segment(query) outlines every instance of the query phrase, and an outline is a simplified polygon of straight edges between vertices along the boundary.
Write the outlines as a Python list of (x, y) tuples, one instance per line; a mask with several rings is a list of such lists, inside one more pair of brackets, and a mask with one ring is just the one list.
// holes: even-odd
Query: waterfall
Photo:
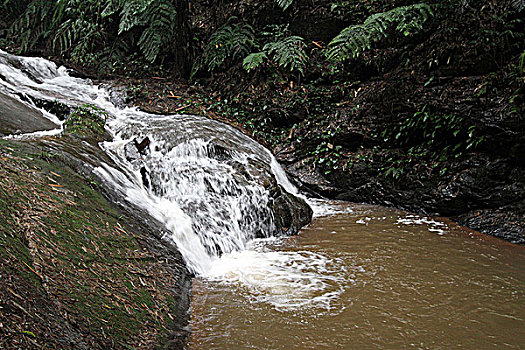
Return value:
[[(169, 231), (165, 238), (175, 241), (193, 272), (201, 274), (209, 270), (215, 260), (223, 254), (246, 249), (248, 242), (257, 237), (269, 237), (277, 231), (269, 205), (271, 200), (269, 190), (261, 185), (261, 177), (265, 177), (264, 172), (270, 169), (270, 157), (264, 148), (233, 128), (204, 118), (192, 116), (155, 116), (135, 111), (124, 118), (117, 118), (109, 124), (115, 134), (114, 141), (102, 143), (103, 148), (122, 169), (126, 169), (131, 180), (124, 183), (115, 176), (116, 169), (108, 170), (108, 166), (96, 170), (112, 183), (119, 183), (120, 190), (124, 192), (128, 200), (142, 208), (164, 224)], [(140, 154), (134, 149), (133, 142), (136, 138), (140, 140), (149, 139), (149, 144), (146, 151)], [(229, 137), (225, 140), (216, 136), (225, 134)]]
[[(77, 106), (87, 103), (103, 108), (110, 114), (105, 127), (112, 136), (112, 140), (99, 145), (112, 160), (112, 164), (100, 163), (93, 172), (125, 200), (144, 211), (164, 225), (165, 229), (164, 239), (174, 242), (182, 254), (190, 271), (210, 279), (244, 284), (256, 294), (271, 293), (268, 301), (279, 307), (298, 307), (318, 303), (326, 307), (341, 292), (340, 281), (323, 277), (324, 272), (338, 265), (319, 254), (304, 252), (276, 252), (266, 250), (266, 245), (278, 231), (277, 222), (271, 209), (276, 190), (285, 190), (292, 194), (300, 196), (281, 167), (269, 151), (233, 127), (203, 117), (184, 115), (152, 115), (133, 108), (118, 108), (111, 101), (109, 91), (87, 80), (71, 77), (66, 69), (41, 58), (23, 58), (0, 51), (0, 93), (15, 97), (35, 109), (35, 100), (59, 101), (70, 106)], [(311, 201), (317, 210), (324, 206)], [(135, 145), (143, 142), (145, 146), (140, 149)], [(47, 117), (57, 119), (45, 112)]]
[[(269, 189), (262, 185), (279, 166), (271, 154), (265, 148), (232, 127), (201, 117), (182, 115), (159, 116), (141, 112), (133, 108), (118, 108), (111, 103), (108, 92), (87, 80), (70, 77), (66, 69), (44, 59), (18, 57), (0, 51), (0, 69), (2, 92), (15, 96), (23, 95), (30, 104), (33, 99), (56, 100), (73, 106), (89, 103), (105, 109), (111, 116), (106, 125), (114, 139), (100, 145), (118, 166), (102, 164), (94, 171), (110, 182), (129, 201), (145, 210), (164, 224), (168, 230), (165, 238), (174, 241), (182, 252), (190, 269), (197, 274), (205, 273), (219, 255), (245, 249), (248, 242), (257, 237), (268, 237), (276, 233), (276, 228), (271, 210)], [(149, 144), (147, 149), (140, 153), (133, 147), (134, 141), (148, 138)], [(288, 188), (292, 188), (281, 169), (277, 178)]]

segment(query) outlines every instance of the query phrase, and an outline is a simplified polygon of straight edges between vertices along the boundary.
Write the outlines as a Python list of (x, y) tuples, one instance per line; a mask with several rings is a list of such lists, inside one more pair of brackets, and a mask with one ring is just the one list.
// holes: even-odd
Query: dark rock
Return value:
[(139, 143), (135, 137), (133, 140), (133, 142), (137, 150), (140, 154), (144, 154), (146, 150), (146, 149), (150, 144), (150, 140), (147, 136)]
[(220, 145), (214, 143), (210, 143), (208, 146), (208, 154), (210, 157), (220, 161), (230, 160), (231, 159), (231, 155), (230, 151), (226, 148)]
[(293, 235), (297, 234), (300, 228), (311, 222), (313, 214), (313, 211), (307, 203), (301, 198), (295, 196), (287, 192), (279, 185), (273, 189), (272, 198), (273, 196), (272, 211), (273, 211), (277, 228), (282, 234)]
[(50, 130), (58, 128), (59, 126), (43, 116), (41, 112), (27, 106), (15, 98), (0, 93), (0, 134), (5, 135), (25, 133), (29, 133), (39, 131)]
[(508, 206), (495, 209), (485, 209), (473, 210), (459, 216), (452, 218), (461, 224), (484, 233), (492, 235), (506, 240), (512, 243), (521, 244), (525, 244), (525, 201), (521, 201)]
[(140, 171), (142, 182), (144, 186), (145, 187), (149, 189), (150, 188), (150, 184), (149, 175), (147, 170), (144, 166), (140, 168)]

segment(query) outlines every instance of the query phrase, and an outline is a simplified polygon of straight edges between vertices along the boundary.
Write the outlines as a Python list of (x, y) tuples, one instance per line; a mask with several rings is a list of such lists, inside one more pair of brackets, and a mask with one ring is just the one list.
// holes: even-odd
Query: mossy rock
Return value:
[(64, 124), (65, 133), (77, 136), (83, 138), (95, 139), (99, 141), (103, 139), (108, 139), (109, 136), (104, 127), (108, 116), (108, 113), (104, 110), (93, 105), (85, 104), (75, 108), (71, 113)]

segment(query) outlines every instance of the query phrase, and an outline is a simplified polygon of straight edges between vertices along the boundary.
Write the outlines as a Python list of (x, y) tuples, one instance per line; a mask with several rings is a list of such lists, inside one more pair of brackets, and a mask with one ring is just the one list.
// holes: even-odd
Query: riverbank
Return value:
[(0, 347), (4, 349), (36, 348), (85, 349), (120, 349), (183, 348), (187, 334), (187, 313), (190, 283), (189, 275), (179, 253), (151, 234), (152, 230), (143, 220), (122, 211), (103, 197), (96, 179), (80, 176), (62, 155), (41, 143), (33, 141), (2, 141), (0, 143), (0, 230), (0, 284), (6, 288), (0, 288)]

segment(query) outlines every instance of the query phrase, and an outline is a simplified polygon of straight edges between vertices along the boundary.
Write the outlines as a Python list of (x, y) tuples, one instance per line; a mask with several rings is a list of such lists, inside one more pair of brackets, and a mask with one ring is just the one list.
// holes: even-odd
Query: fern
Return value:
[(49, 27), (49, 23), (46, 23), (45, 19), (48, 18), (53, 11), (54, 7), (54, 3), (50, 1), (40, 0), (30, 1), (25, 10), (11, 26), (8, 31), (10, 36), (17, 37), (18, 41), (20, 44), (20, 51), (25, 52), (29, 49), (33, 48), (39, 40), (47, 38)]
[(423, 3), (420, 4), (398, 7), (386, 12), (378, 13), (372, 15), (367, 18), (363, 24), (353, 25), (342, 30), (329, 44), (329, 48), (326, 54), (328, 60), (335, 62), (343, 61), (350, 58), (356, 58), (363, 52), (371, 48), (372, 43), (381, 40), (387, 36), (387, 30), (393, 27), (398, 32), (406, 36), (419, 32), (423, 29), (423, 25), (432, 13), (432, 9), (427, 5)]
[(302, 75), (307, 62), (307, 56), (304, 47), (304, 43), (302, 38), (298, 36), (288, 36), (278, 41), (267, 43), (262, 50), (267, 53), (278, 66), (293, 71), (298, 70)]
[(263, 47), (262, 51), (248, 55), (243, 61), (243, 68), (249, 72), (260, 66), (265, 62), (268, 61), (279, 67), (292, 72), (296, 71), (303, 75), (308, 58), (305, 49), (305, 45), (302, 37), (290, 35), (289, 24), (283, 25), (270, 25), (265, 27), (263, 31), (259, 33), (260, 41), (267, 41)]
[(171, 43), (177, 42), (174, 38), (176, 34), (176, 10), (169, 0), (165, 0), (161, 1), (155, 1), (155, 3), (148, 7), (139, 17), (139, 22), (141, 21), (148, 24), (146, 28), (143, 31), (138, 43), (138, 45), (144, 54), (145, 59), (151, 62), (154, 62), (163, 50), (170, 47)]
[(199, 69), (205, 67), (210, 72), (215, 70), (220, 67), (224, 63), (226, 59), (230, 59), (234, 61), (242, 58), (249, 54), (255, 43), (255, 40), (253, 27), (247, 24), (226, 24), (211, 35), (200, 61), (194, 67), (194, 72)]
[(97, 72), (100, 76), (103, 73), (115, 71), (118, 67), (120, 63), (125, 61), (127, 52), (129, 52), (129, 47), (126, 41), (121, 38), (117, 38), (113, 43), (112, 47), (108, 47), (97, 53), (95, 58), (98, 63), (97, 68)]
[(293, 2), (293, 0), (275, 0), (275, 1), (279, 7), (281, 7), (284, 12)]
[(145, 23), (144, 18), (150, 13), (149, 8), (155, 0), (132, 0), (130, 1), (124, 1), (121, 10), (121, 18), (120, 20), (118, 34), (121, 34), (128, 31), (134, 27), (144, 25)]
[(267, 54), (263, 51), (264, 52), (253, 53), (244, 58), (243, 63), (243, 68), (247, 71), (249, 72), (253, 70), (262, 65), (267, 58)]
[[(176, 36), (177, 12), (174, 4), (169, 0), (60, 0), (56, 1), (34, 0), (29, 2), (26, 8), (10, 28), (10, 33), (20, 44), (22, 53), (34, 47), (37, 42), (48, 42), (52, 50), (64, 55), (69, 54), (74, 61), (95, 65), (103, 52), (107, 42), (119, 42), (117, 46), (113, 45), (110, 51), (115, 53), (115, 47), (128, 50), (132, 45), (137, 45), (143, 55), (144, 59), (153, 63), (161, 54), (173, 49), (177, 43)], [(114, 20), (118, 20), (118, 32), (111, 34), (110, 23)], [(113, 59), (126, 57), (120, 52), (117, 56), (109, 55)], [(104, 64), (109, 67), (113, 65)]]
[(519, 13), (525, 9), (525, 0), (511, 0), (510, 5), (510, 6), (515, 12)]

